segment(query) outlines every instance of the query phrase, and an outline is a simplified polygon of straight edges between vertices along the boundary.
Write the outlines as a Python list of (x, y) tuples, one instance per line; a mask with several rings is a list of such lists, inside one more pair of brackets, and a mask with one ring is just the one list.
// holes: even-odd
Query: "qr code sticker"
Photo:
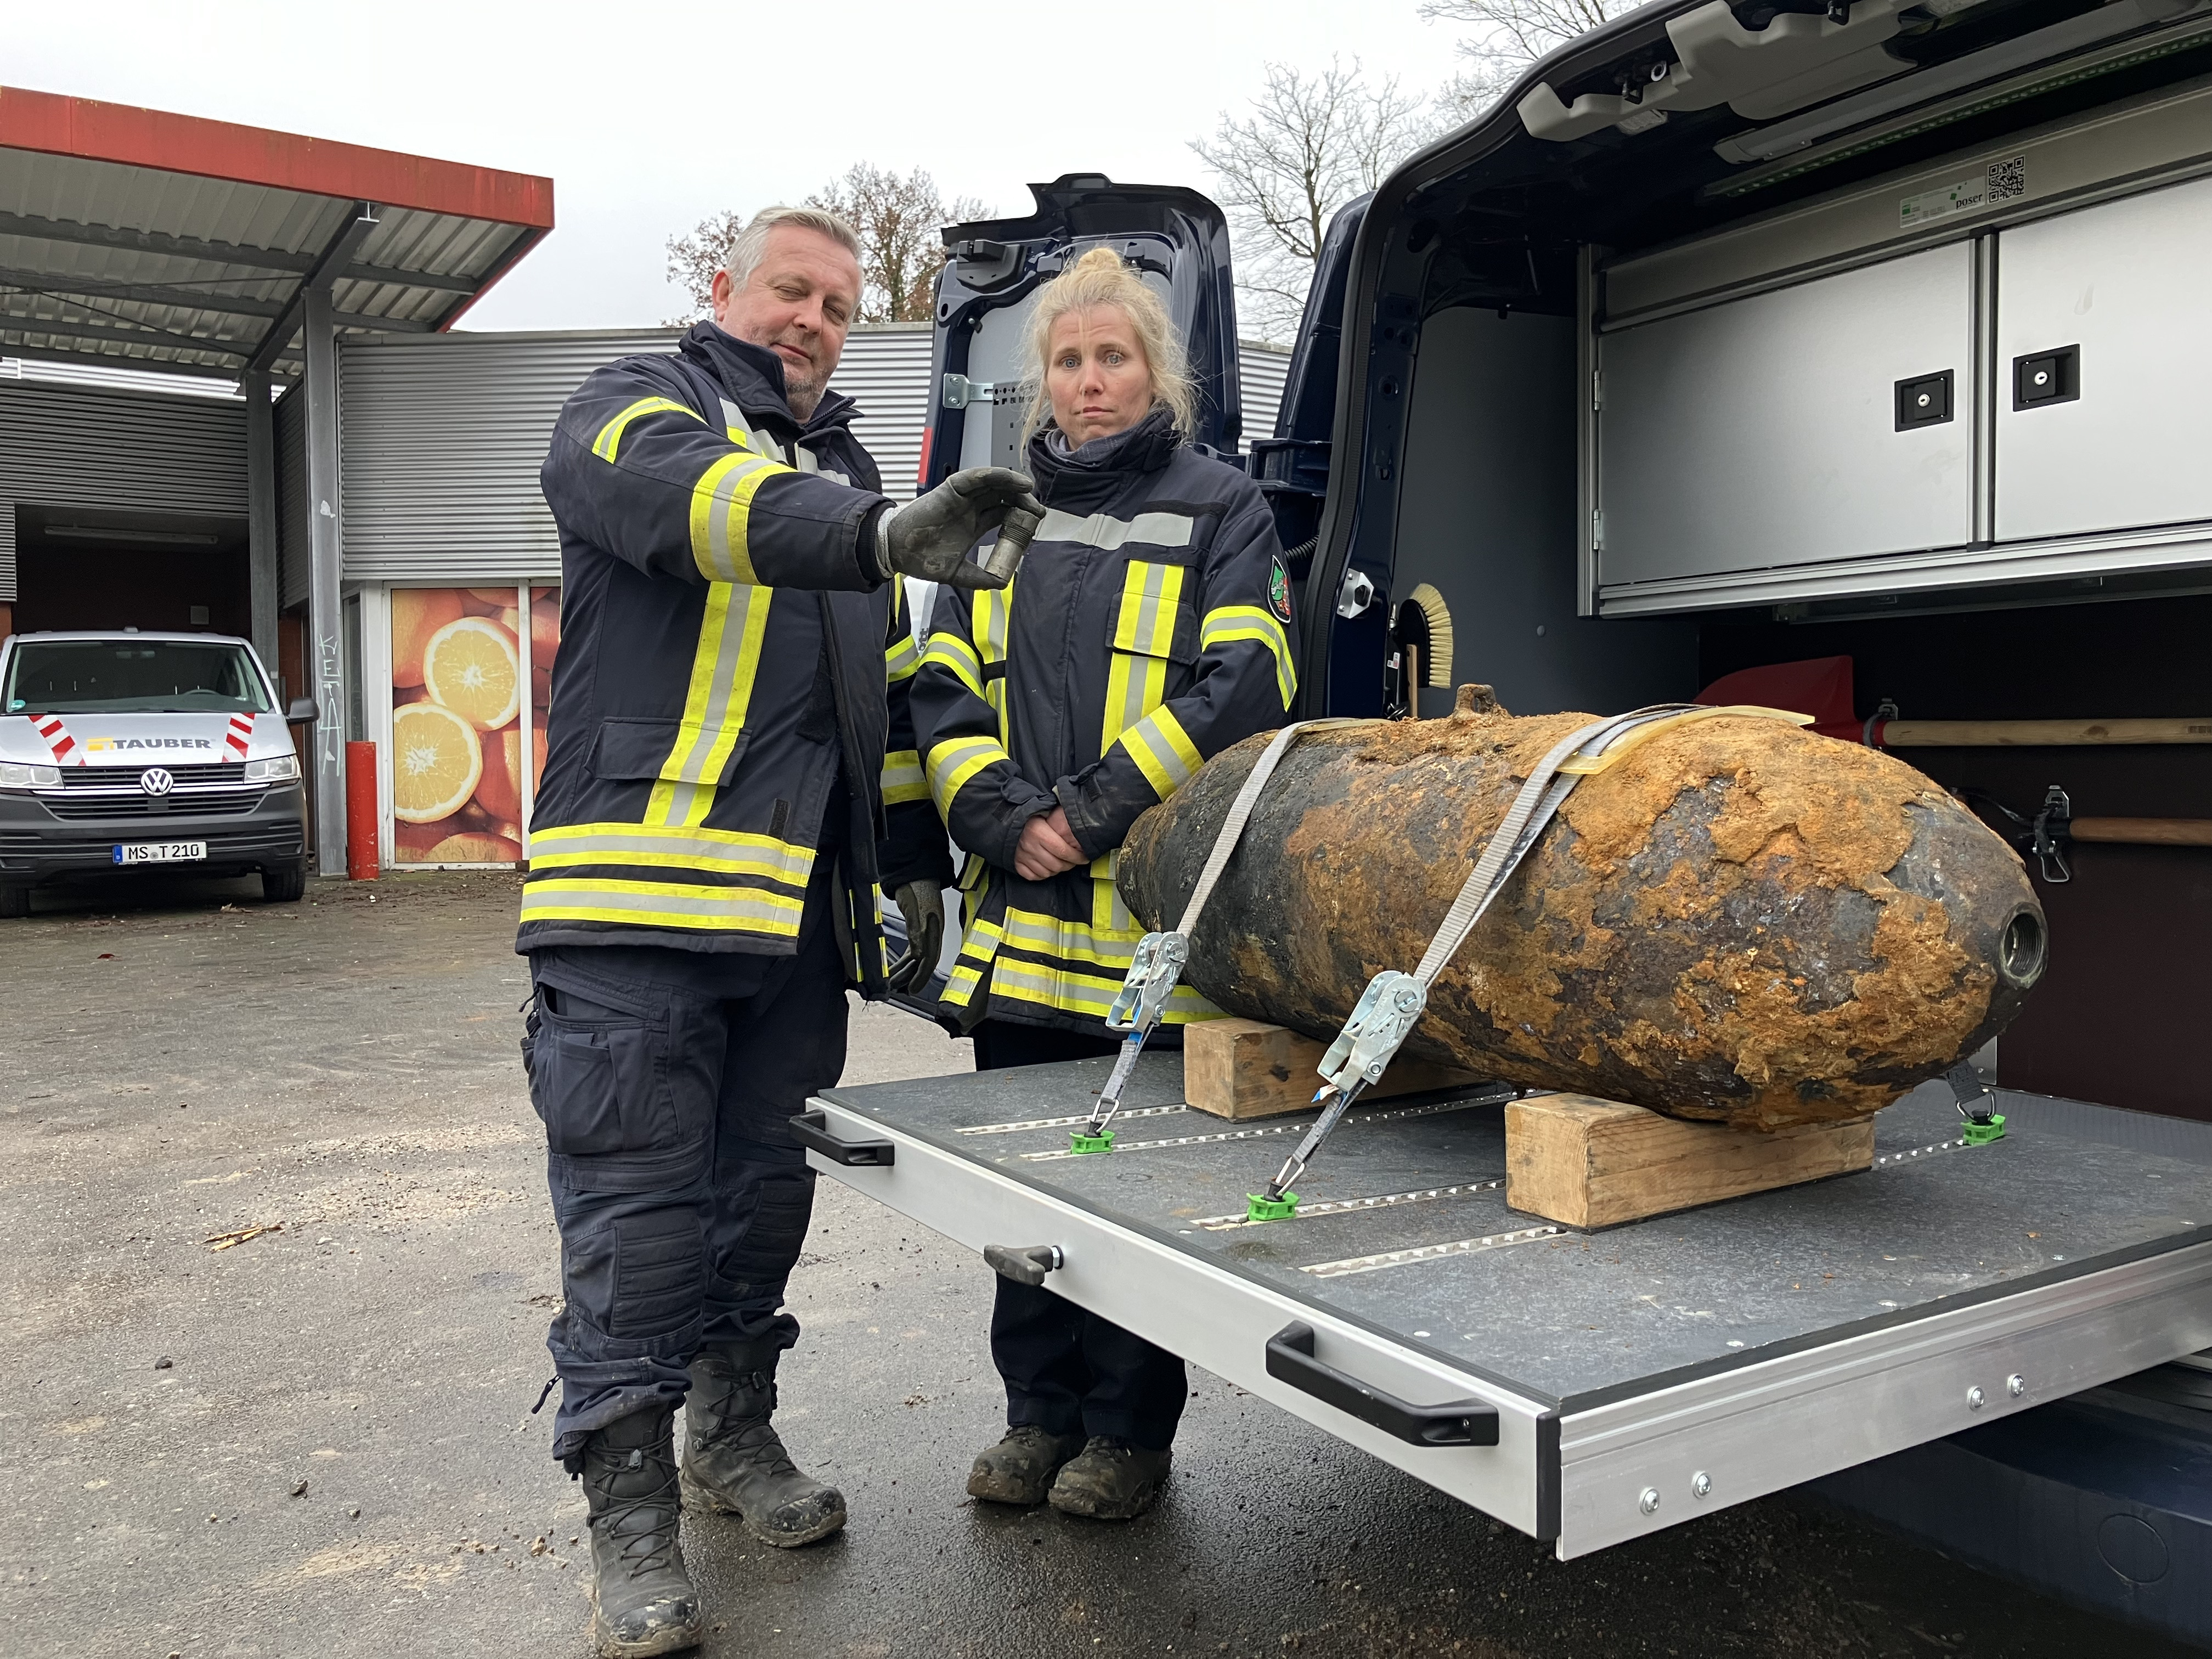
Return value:
[(1986, 169), (1986, 198), (1991, 202), (2023, 197), (2027, 191), (2025, 155), (1990, 164)]

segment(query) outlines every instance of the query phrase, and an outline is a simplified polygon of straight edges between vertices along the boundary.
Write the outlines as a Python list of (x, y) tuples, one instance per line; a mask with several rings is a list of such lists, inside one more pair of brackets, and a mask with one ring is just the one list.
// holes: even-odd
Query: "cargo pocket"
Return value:
[(726, 785), (740, 763), (752, 735), (737, 727), (660, 718), (610, 717), (604, 720), (591, 757), (593, 776), (612, 783), (649, 781), (690, 781), (718, 787)]
[(653, 1213), (620, 1219), (614, 1224), (614, 1288), (606, 1329), (611, 1336), (634, 1340), (649, 1340), (674, 1334), (702, 1317), (706, 1260), (702, 1230), (694, 1215)]
[(680, 1138), (661, 1053), (665, 1035), (643, 1017), (628, 1015), (548, 986), (540, 992), (540, 1017), (529, 1048), (532, 1102), (546, 1127), (549, 1150), (559, 1158), (631, 1160), (672, 1150)]

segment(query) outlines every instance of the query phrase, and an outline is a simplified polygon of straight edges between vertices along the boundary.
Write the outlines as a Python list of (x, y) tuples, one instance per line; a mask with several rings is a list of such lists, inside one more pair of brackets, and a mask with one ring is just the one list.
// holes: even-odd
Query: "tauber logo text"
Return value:
[(206, 738), (179, 737), (116, 738), (93, 737), (87, 740), (85, 746), (88, 752), (136, 750), (208, 750), (214, 747), (213, 740)]

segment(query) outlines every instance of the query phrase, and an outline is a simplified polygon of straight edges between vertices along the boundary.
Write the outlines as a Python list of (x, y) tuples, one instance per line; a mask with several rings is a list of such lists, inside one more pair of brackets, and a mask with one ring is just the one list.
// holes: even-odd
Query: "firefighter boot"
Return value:
[(601, 1659), (639, 1659), (691, 1648), (703, 1637), (699, 1599), (684, 1566), (678, 1536), (680, 1516), (670, 1407), (647, 1407), (595, 1431), (568, 1467), (585, 1483), (592, 1563), (593, 1644)]
[(769, 1419), (776, 1402), (774, 1373), (779, 1351), (764, 1346), (732, 1345), (701, 1353), (690, 1365), (690, 1385), (685, 1405), (688, 1429), (681, 1473), (684, 1502), (694, 1510), (737, 1514), (757, 1539), (778, 1547), (791, 1549), (840, 1531), (848, 1520), (845, 1503), (839, 1491), (804, 1474), (795, 1467)]
[(1128, 1520), (1150, 1509), (1168, 1474), (1171, 1455), (1170, 1449), (1145, 1450), (1115, 1437), (1093, 1436), (1080, 1455), (1063, 1467), (1048, 1495), (1051, 1505), (1065, 1513), (1098, 1520)]
[(1002, 1440), (976, 1457), (967, 1483), (968, 1494), (980, 1500), (1031, 1507), (1045, 1501), (1057, 1472), (1083, 1449), (1082, 1435), (1055, 1436), (1038, 1425), (1022, 1425), (1011, 1427)]

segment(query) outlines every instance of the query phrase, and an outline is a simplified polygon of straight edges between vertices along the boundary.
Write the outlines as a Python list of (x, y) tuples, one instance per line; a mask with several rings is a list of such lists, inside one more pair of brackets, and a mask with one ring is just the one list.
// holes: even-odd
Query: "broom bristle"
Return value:
[(1448, 687), (1452, 684), (1453, 627), (1450, 614), (1443, 596), (1435, 586), (1425, 582), (1417, 585), (1409, 595), (1411, 601), (1420, 608), (1426, 620), (1429, 638), (1427, 650), (1422, 665), (1422, 684), (1428, 687)]

